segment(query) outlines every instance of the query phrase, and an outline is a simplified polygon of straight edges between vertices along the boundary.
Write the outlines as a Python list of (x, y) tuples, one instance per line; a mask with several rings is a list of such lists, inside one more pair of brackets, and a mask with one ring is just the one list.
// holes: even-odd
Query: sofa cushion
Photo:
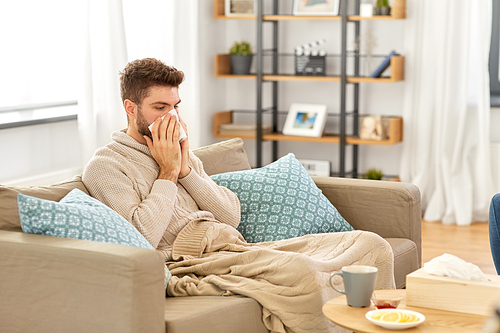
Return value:
[(248, 161), (247, 155), (243, 147), (243, 140), (240, 138), (235, 138), (202, 147), (193, 150), (194, 154), (203, 162), (204, 169), (207, 174), (210, 175), (233, 171), (244, 170), (250, 169), (250, 165)]
[(74, 189), (58, 202), (46, 200), (23, 194), (18, 194), (18, 209), (23, 231), (27, 233), (93, 241), (152, 249), (152, 245), (125, 219), (120, 215), (99, 201), (91, 197), (78, 189)]
[(8, 186), (0, 185), (0, 230), (13, 231), (22, 232), (17, 205), (17, 195), (20, 193), (47, 200), (56, 201), (60, 200), (72, 190), (76, 188), (88, 194), (88, 192), (81, 180), (81, 176), (75, 176), (72, 179), (51, 185), (47, 186)]
[(272, 241), (302, 236), (307, 234), (346, 231), (354, 230), (318, 188), (301, 163), (291, 153), (274, 162), (258, 169), (231, 172), (210, 176), (214, 181), (236, 193), (240, 201), (241, 209), (241, 220), (238, 229), (246, 240), (251, 243)]
[(208, 331), (222, 333), (250, 333), (269, 332), (262, 322), (262, 307), (258, 302), (251, 298), (236, 296), (225, 297), (213, 296), (193, 296), (191, 297), (167, 297), (165, 300), (165, 320), (166, 332), (171, 333), (200, 332)]

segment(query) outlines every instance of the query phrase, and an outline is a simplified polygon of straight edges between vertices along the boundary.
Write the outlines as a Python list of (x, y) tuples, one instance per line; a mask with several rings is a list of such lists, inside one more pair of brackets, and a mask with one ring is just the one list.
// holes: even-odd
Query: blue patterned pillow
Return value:
[(224, 173), (210, 176), (216, 183), (233, 191), (239, 197), (241, 208), (241, 221), (237, 229), (249, 243), (273, 241), (302, 236), (307, 234), (346, 231), (354, 230), (318, 188), (301, 163), (291, 153), (262, 168)]
[[(124, 218), (109, 207), (78, 189), (74, 189), (58, 202), (46, 200), (19, 193), (17, 197), (19, 215), (23, 231), (28, 233), (53, 236), (131, 246), (154, 250), (153, 246), (149, 243), (139, 231)], [(171, 277), (171, 273), (165, 268), (166, 284)]]

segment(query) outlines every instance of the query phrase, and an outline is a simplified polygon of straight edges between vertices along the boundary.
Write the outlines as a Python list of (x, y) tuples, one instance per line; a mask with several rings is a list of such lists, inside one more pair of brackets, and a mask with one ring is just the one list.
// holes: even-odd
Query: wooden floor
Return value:
[(446, 253), (452, 254), (476, 265), (486, 274), (496, 274), (491, 254), (489, 242), (488, 222), (476, 222), (469, 226), (444, 225), (440, 222), (432, 222), (422, 221), (422, 247), (423, 263), (427, 262), (433, 258)]

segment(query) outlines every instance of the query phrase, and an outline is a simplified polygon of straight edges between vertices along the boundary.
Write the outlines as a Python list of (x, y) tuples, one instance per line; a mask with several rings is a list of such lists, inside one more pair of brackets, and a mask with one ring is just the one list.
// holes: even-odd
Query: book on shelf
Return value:
[[(255, 124), (237, 124), (232, 123), (228, 124), (223, 124), (219, 125), (219, 134), (224, 135), (256, 135), (256, 131), (257, 127)], [(272, 126), (268, 124), (264, 124), (262, 127), (262, 134), (268, 134), (272, 133)]]
[(371, 75), (372, 78), (376, 78), (380, 77), (383, 72), (390, 66), (390, 61), (392, 56), (399, 55), (394, 51), (392, 51), (383, 61), (379, 66)]

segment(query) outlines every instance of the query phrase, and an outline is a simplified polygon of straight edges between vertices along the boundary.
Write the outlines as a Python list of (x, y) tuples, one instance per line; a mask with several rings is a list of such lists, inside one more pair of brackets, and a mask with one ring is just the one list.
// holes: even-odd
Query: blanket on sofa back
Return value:
[[(167, 264), (173, 276), (168, 285), (169, 296), (225, 295), (229, 296), (237, 294), (253, 298), (263, 306), (263, 323), (272, 332), (331, 332), (344, 331), (330, 322), (322, 313), (322, 304), (339, 295), (329, 285), (328, 280), (331, 273), (340, 270), (343, 266), (355, 264), (376, 266), (379, 270), (376, 289), (394, 289), (393, 255), (390, 245), (382, 238), (372, 232), (358, 231), (308, 235), (302, 237), (274, 242), (252, 244), (246, 243), (236, 229), (220, 223), (198, 220), (190, 223), (181, 231), (173, 245), (173, 258), (177, 261)], [(333, 281), (337, 288), (343, 289), (342, 277), (336, 276)]]

